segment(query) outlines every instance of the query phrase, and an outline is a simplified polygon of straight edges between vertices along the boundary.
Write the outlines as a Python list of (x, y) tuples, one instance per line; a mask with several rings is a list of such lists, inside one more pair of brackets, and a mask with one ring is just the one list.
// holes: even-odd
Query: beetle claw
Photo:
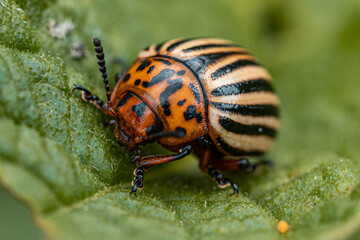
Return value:
[(137, 188), (135, 184), (132, 188), (131, 192), (130, 193), (130, 197), (133, 193), (135, 196), (136, 198), (137, 196), (136, 191), (137, 193)]
[(142, 157), (140, 156), (142, 151), (140, 150), (142, 149), (138, 148), (135, 150), (136, 152), (132, 160), (130, 161), (133, 163), (134, 163), (140, 159)]
[(133, 192), (136, 197), (137, 197), (136, 193), (137, 191), (137, 189), (141, 189), (143, 186), (143, 178), (144, 170), (140, 167), (139, 167), (135, 169), (134, 173), (135, 177), (132, 183), (133, 184), (132, 189), (130, 193), (130, 196)]
[(220, 188), (224, 188), (229, 186), (231, 185), (234, 191), (232, 195), (238, 194), (238, 188), (237, 184), (232, 181), (231, 179), (227, 178), (226, 178), (220, 173), (215, 169), (213, 168), (209, 168), (208, 171), (209, 175), (217, 182)]

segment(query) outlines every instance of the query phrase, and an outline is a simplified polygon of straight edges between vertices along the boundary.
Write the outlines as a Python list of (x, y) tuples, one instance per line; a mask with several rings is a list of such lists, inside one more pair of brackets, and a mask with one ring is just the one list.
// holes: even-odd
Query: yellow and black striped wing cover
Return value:
[(278, 110), (279, 100), (272, 87), (270, 75), (247, 51), (230, 41), (219, 39), (177, 39), (158, 44), (151, 45), (140, 53), (138, 58), (145, 58), (156, 55), (172, 58), (187, 64), (197, 76), (207, 98), (206, 112), (207, 110), (209, 134), (216, 146), (223, 154), (235, 156), (259, 155), (270, 149), (272, 145), (279, 126)]

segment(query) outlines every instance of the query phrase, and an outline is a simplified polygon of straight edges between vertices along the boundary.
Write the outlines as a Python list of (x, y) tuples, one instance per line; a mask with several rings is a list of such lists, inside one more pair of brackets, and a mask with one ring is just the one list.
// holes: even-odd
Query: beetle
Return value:
[[(214, 178), (221, 188), (232, 186), (234, 193), (238, 193), (238, 185), (218, 172), (242, 169), (250, 171), (260, 164), (266, 163), (251, 164), (246, 157), (262, 155), (272, 147), (279, 125), (279, 100), (273, 89), (271, 75), (244, 48), (230, 41), (210, 38), (176, 39), (151, 45), (140, 52), (132, 65), (123, 76), (119, 78), (112, 93), (109, 87), (103, 48), (99, 38), (94, 37), (93, 42), (105, 87), (107, 99), (106, 104), (82, 85), (75, 85), (74, 90), (81, 90), (83, 99), (92, 103), (104, 112), (116, 118), (111, 122), (116, 124), (115, 133), (121, 146), (130, 151), (136, 151), (132, 161), (136, 166), (131, 192), (136, 195), (137, 190), (143, 187), (144, 172), (153, 166), (181, 159), (194, 152), (199, 158), (200, 169)], [(140, 146), (156, 141), (177, 154), (171, 155), (141, 156)]]

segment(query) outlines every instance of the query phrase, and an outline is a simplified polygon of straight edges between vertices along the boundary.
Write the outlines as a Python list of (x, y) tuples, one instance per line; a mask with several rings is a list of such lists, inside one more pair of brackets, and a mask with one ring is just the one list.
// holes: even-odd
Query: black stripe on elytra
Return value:
[[(216, 62), (217, 62), (222, 58), (234, 55), (243, 55), (248, 53), (244, 50), (243, 51), (239, 51), (223, 52), (214, 53), (206, 54), (202, 54), (200, 57), (206, 60), (206, 65), (210, 65), (215, 63)], [(199, 58), (198, 57), (194, 57), (197, 58)]]
[(179, 79), (175, 79), (170, 81), (167, 81), (171, 84), (161, 93), (159, 98), (161, 107), (165, 110), (164, 111), (165, 116), (169, 116), (171, 114), (170, 105), (168, 98), (178, 90), (182, 88), (183, 85), (182, 82), (183, 81), (180, 77)]
[(219, 122), (222, 127), (228, 131), (238, 134), (251, 135), (265, 135), (269, 137), (275, 137), (276, 135), (276, 130), (262, 125), (245, 125), (232, 120), (226, 117), (220, 116), (219, 118)]
[(245, 51), (243, 52), (223, 52), (208, 54), (203, 54), (190, 59), (184, 62), (191, 67), (193, 71), (197, 73), (201, 70), (205, 68), (207, 66), (215, 63), (216, 62), (220, 61), (221, 58), (236, 54), (240, 55), (245, 53)]
[(267, 92), (272, 92), (274, 91), (271, 85), (268, 80), (262, 79), (255, 79), (251, 80), (234, 83), (229, 85), (225, 85), (214, 89), (212, 90), (211, 95), (216, 96), (224, 96), (241, 94), (243, 93), (258, 92), (262, 91)]
[(236, 148), (235, 148), (231, 146), (225, 142), (224, 142), (222, 138), (218, 137), (216, 139), (220, 147), (226, 152), (232, 155), (239, 156), (256, 156), (261, 155), (265, 152), (261, 151), (248, 151)]
[(157, 44), (155, 49), (156, 49), (157, 52), (159, 52), (161, 48), (164, 44), (166, 42), (162, 42), (162, 43)]
[(188, 39), (183, 39), (176, 42), (167, 47), (166, 51), (167, 49), (167, 51), (171, 51), (182, 44), (189, 41), (193, 40), (195, 38), (192, 38)]
[(138, 117), (142, 117), (144, 113), (146, 106), (146, 105), (143, 101), (142, 103), (135, 105), (132, 106), (132, 111), (134, 111), (137, 115)]
[(161, 58), (155, 58), (157, 59), (152, 59), (156, 61), (162, 62), (167, 65), (170, 66), (171, 64), (171, 62), (165, 59)]
[(175, 71), (171, 69), (166, 69), (168, 68), (164, 69), (158, 74), (151, 79), (150, 82), (144, 81), (142, 82), (142, 86), (146, 88), (159, 83), (167, 79), (170, 79), (175, 73)]
[(233, 44), (202, 44), (204, 45), (200, 45), (192, 47), (185, 49), (181, 50), (184, 52), (188, 52), (200, 50), (212, 48), (227, 47), (239, 47), (239, 45)]
[(139, 80), (138, 78), (136, 81), (135, 79), (134, 85), (136, 86), (140, 84), (141, 82), (140, 78)]
[(201, 123), (203, 119), (203, 118), (200, 112), (197, 112), (197, 110), (195, 106), (194, 105), (190, 105), (186, 108), (188, 109), (184, 112), (184, 116), (186, 121), (190, 120), (194, 118), (196, 118), (198, 123)]
[(225, 66), (218, 69), (214, 72), (211, 74), (212, 80), (215, 80), (237, 69), (239, 69), (246, 66), (256, 66), (260, 65), (256, 62), (251, 60), (243, 59), (239, 59), (241, 60), (238, 60)]
[(118, 102), (116, 108), (121, 107), (119, 106), (123, 106), (127, 103), (128, 99), (132, 96), (132, 93), (130, 92), (126, 93)]
[(214, 102), (210, 102), (213, 106), (223, 111), (224, 111), (237, 114), (253, 116), (273, 116), (277, 117), (279, 115), (277, 106), (271, 105), (243, 105), (233, 104)]
[(193, 93), (198, 103), (201, 103), (201, 99), (200, 94), (197, 88), (191, 83), (189, 83), (189, 86)]
[(142, 71), (143, 70), (151, 64), (151, 61), (150, 60), (147, 60), (143, 61), (139, 67), (138, 67), (136, 71)]

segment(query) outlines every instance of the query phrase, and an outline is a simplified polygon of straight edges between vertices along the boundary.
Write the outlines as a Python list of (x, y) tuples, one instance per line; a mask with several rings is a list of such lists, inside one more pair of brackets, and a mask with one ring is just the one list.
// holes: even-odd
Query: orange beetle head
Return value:
[(115, 133), (118, 138), (118, 142), (121, 146), (126, 148), (127, 150), (131, 151), (136, 149), (138, 145), (142, 143), (142, 137), (138, 135), (138, 134), (128, 122), (122, 118), (120, 114), (116, 117), (118, 118), (117, 125), (115, 131)]

